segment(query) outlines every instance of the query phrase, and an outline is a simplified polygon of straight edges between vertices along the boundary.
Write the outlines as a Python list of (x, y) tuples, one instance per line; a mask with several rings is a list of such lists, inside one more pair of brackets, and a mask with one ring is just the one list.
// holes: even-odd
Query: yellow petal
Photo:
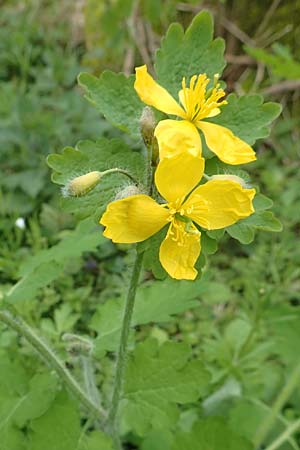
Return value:
[(197, 122), (197, 126), (201, 129), (204, 134), (207, 146), (225, 163), (235, 165), (248, 163), (256, 159), (255, 153), (249, 145), (236, 136), (227, 128), (208, 122), (201, 121)]
[(194, 266), (199, 256), (201, 248), (200, 241), (200, 232), (192, 224), (191, 228), (191, 232), (188, 233), (184, 231), (185, 224), (176, 220), (170, 226), (167, 236), (161, 244), (159, 256), (161, 264), (167, 272), (172, 278), (194, 280), (198, 273)]
[(186, 215), (199, 225), (207, 230), (220, 229), (229, 226), (235, 223), (239, 220), (247, 217), (253, 213), (254, 209), (252, 203), (255, 193), (255, 189), (245, 189), (238, 183), (228, 180), (212, 180), (198, 187), (184, 204), (183, 207)]
[(104, 231), (103, 235), (116, 243), (131, 243), (140, 242), (148, 238), (160, 230), (167, 222), (170, 214), (168, 210), (159, 205), (151, 198), (145, 195), (136, 195), (110, 203), (107, 208), (99, 223), (106, 227)]
[(164, 199), (165, 199), (169, 202), (177, 202), (176, 206), (180, 206), (184, 199), (201, 180), (204, 170), (204, 159), (201, 157), (196, 157), (187, 151), (170, 158), (164, 158), (158, 165), (155, 175), (155, 182), (158, 190)]
[(161, 111), (167, 114), (178, 115), (176, 116), (184, 117), (185, 112), (170, 94), (161, 86), (148, 74), (146, 65), (136, 68), (136, 79), (134, 87), (140, 98), (143, 102), (150, 106), (152, 106)]
[(195, 156), (200, 157), (202, 148), (200, 135), (196, 127), (190, 122), (183, 120), (168, 120), (170, 119), (160, 121), (157, 126), (154, 133), (158, 142), (160, 159), (173, 156), (183, 152), (188, 152)]

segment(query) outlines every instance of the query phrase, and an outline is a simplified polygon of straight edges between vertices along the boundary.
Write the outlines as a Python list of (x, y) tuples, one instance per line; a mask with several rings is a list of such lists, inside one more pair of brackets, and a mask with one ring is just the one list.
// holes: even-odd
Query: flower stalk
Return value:
[(128, 340), (134, 306), (137, 287), (141, 270), (143, 257), (143, 253), (137, 253), (132, 273), (129, 287), (127, 295), (122, 324), (120, 342), (117, 357), (115, 377), (113, 391), (111, 406), (109, 411), (108, 420), (108, 429), (113, 439), (114, 445), (116, 450), (121, 450), (122, 448), (118, 427), (118, 414), (126, 365), (127, 352), (128, 344)]

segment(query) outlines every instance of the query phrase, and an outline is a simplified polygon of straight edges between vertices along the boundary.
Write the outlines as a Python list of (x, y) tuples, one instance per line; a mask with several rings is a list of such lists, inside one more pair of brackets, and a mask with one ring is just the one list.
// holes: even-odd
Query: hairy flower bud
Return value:
[(93, 171), (77, 177), (71, 180), (63, 189), (63, 196), (75, 196), (77, 197), (86, 195), (89, 192), (98, 184), (102, 176), (102, 173), (98, 171)]
[(140, 128), (143, 139), (146, 146), (149, 147), (152, 145), (156, 123), (154, 114), (151, 108), (147, 106), (143, 109), (143, 110), (142, 114), (140, 118)]
[(119, 200), (135, 195), (143, 194), (142, 193), (139, 188), (135, 185), (129, 185), (127, 186), (119, 192), (117, 194), (115, 198), (115, 200)]
[(211, 181), (212, 180), (229, 180), (240, 184), (243, 188), (247, 188), (249, 187), (247, 181), (242, 178), (236, 175), (227, 174), (224, 174), (220, 175), (214, 175), (209, 177)]

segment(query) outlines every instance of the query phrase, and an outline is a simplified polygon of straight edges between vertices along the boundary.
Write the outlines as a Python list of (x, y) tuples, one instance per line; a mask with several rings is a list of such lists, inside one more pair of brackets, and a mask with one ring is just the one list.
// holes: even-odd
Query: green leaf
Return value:
[(54, 399), (57, 391), (57, 377), (50, 373), (45, 373), (43, 374), (37, 374), (30, 380), (28, 393), (22, 397), (22, 402), (15, 414), (15, 421), (20, 428), (24, 427), (29, 419), (30, 420), (35, 419), (41, 416), (47, 411)]
[(45, 262), (31, 272), (30, 272), (23, 277), (10, 289), (6, 295), (5, 300), (10, 303), (14, 303), (27, 301), (32, 299), (37, 295), (38, 290), (46, 286), (55, 279), (61, 275), (63, 269), (62, 265), (55, 262)]
[(37, 254), (26, 259), (21, 265), (19, 271), (19, 276), (25, 276), (37, 268), (42, 264), (50, 262), (55, 262), (59, 264), (65, 263), (69, 259), (73, 259), (81, 256), (85, 252), (89, 252), (95, 250), (101, 243), (108, 242), (102, 235), (101, 228), (95, 225), (95, 223), (89, 218), (79, 223), (75, 230), (67, 230), (65, 231), (61, 241), (57, 244), (47, 249), (39, 251)]
[(269, 198), (263, 195), (264, 194), (257, 193), (254, 198), (253, 203), (254, 208), (256, 212), (261, 211), (263, 211), (272, 207), (273, 205), (273, 201)]
[(244, 224), (242, 220), (231, 226), (226, 228), (227, 233), (232, 237), (237, 240), (241, 243), (246, 245), (251, 243), (254, 239), (255, 235), (255, 233), (254, 229), (250, 226)]
[(235, 134), (252, 146), (257, 139), (268, 137), (270, 130), (270, 125), (275, 118), (281, 113), (281, 105), (273, 102), (263, 103), (263, 97), (257, 94), (238, 97), (234, 94), (230, 94), (227, 98), (228, 104), (222, 107), (220, 115), (212, 119), (208, 119), (208, 121), (221, 125), (230, 129)]
[(22, 450), (25, 448), (27, 437), (20, 431), (27, 426), (31, 420), (41, 416), (47, 411), (55, 397), (57, 386), (57, 378), (50, 373), (36, 374), (31, 380), (29, 375), (24, 370), (18, 361), (12, 363), (7, 356), (1, 354), (0, 371), (0, 416), (1, 446), (8, 450)]
[(223, 420), (219, 418), (212, 417), (197, 422), (189, 432), (176, 432), (174, 438), (174, 443), (171, 447), (171, 450), (221, 450), (252, 450), (253, 448), (251, 444), (245, 439), (241, 437), (229, 428)]
[(81, 441), (79, 447), (76, 448), (76, 450), (113, 450), (112, 442), (111, 441), (110, 437), (99, 431), (94, 431), (89, 434), (84, 436)]
[(282, 225), (278, 219), (274, 217), (274, 214), (270, 211), (263, 211), (252, 215), (247, 218), (248, 219), (243, 220), (244, 224), (249, 225), (257, 229), (263, 230), (267, 231), (278, 232), (282, 231)]
[(123, 73), (118, 74), (108, 71), (104, 71), (99, 78), (87, 73), (81, 73), (78, 78), (79, 84), (86, 90), (88, 98), (111, 124), (130, 134), (135, 138), (141, 140), (139, 121), (143, 109), (145, 105), (141, 102), (135, 91), (133, 86), (135, 78), (134, 76), (126, 77)]
[(278, 219), (274, 217), (273, 213), (269, 211), (258, 211), (253, 214), (247, 218), (238, 222), (231, 226), (226, 228), (226, 230), (230, 236), (238, 240), (243, 244), (247, 244), (251, 243), (254, 239), (256, 229), (273, 232), (278, 232), (282, 231), (282, 225)]
[(67, 232), (65, 237), (56, 245), (48, 249), (42, 250), (35, 255), (28, 258), (22, 263), (19, 270), (19, 274), (22, 278), (13, 286), (7, 294), (6, 301), (13, 303), (31, 300), (36, 296), (39, 290), (61, 276), (65, 266), (69, 261), (81, 256), (83, 252), (93, 250), (100, 244), (107, 241), (102, 235), (100, 227), (97, 227), (91, 219), (79, 223), (75, 230)]
[(165, 430), (155, 430), (147, 434), (147, 436), (143, 442), (141, 449), (142, 450), (169, 450), (171, 444), (173, 440), (173, 436), (171, 431)]
[(162, 40), (161, 47), (156, 54), (156, 60), (155, 67), (159, 82), (176, 98), (180, 90), (183, 77), (189, 78), (196, 74), (205, 73), (211, 78), (217, 73), (221, 74), (225, 66), (223, 55), (224, 51), (224, 41), (219, 38), (213, 40), (213, 21), (210, 13), (203, 11), (196, 16), (184, 34), (181, 24), (176, 23), (171, 25), (166, 35)]
[(182, 343), (166, 342), (160, 348), (157, 341), (150, 339), (138, 345), (129, 358), (125, 378), (123, 398), (123, 418), (126, 424), (138, 434), (143, 436), (150, 429), (168, 428), (176, 422), (179, 416), (178, 404), (185, 404), (195, 401), (207, 391), (209, 376), (200, 361), (190, 360), (191, 351), (187, 345)]
[(31, 443), (30, 450), (73, 450), (77, 448), (81, 433), (80, 424), (80, 419), (77, 407), (65, 392), (61, 392), (57, 397), (51, 406), (45, 414), (39, 418), (32, 421), (31, 426), (30, 439)]
[[(195, 282), (185, 281), (178, 281), (167, 279), (167, 280), (146, 284), (138, 288), (132, 322), (132, 327), (153, 322), (158, 323), (171, 321), (173, 315), (178, 314), (184, 311), (197, 307), (199, 304), (198, 298), (207, 292), (210, 285), (209, 281), (205, 282), (200, 280)], [(108, 301), (104, 305), (99, 305), (98, 309), (91, 322), (91, 328), (97, 331), (98, 336), (95, 342), (95, 353), (100, 356), (103, 352), (116, 350), (119, 342), (125, 299), (120, 297), (120, 299)]]
[(245, 219), (241, 220), (235, 224), (231, 226), (226, 228), (226, 230), (230, 236), (236, 239), (243, 244), (247, 244), (251, 243), (254, 239), (256, 229), (261, 230), (275, 232), (279, 232), (282, 230), (282, 226), (279, 220), (275, 218), (272, 212), (266, 210), (272, 207), (273, 201), (267, 197), (259, 193), (254, 196), (253, 204), (255, 211), (255, 213)]
[[(61, 155), (57, 154), (50, 155), (48, 158), (48, 164), (54, 171), (52, 179), (56, 183), (62, 185), (67, 185), (69, 181), (75, 177), (95, 170), (102, 171), (112, 168), (119, 168), (127, 170), (136, 178), (142, 182), (144, 175), (144, 161), (141, 154), (132, 151), (122, 140), (116, 139), (110, 140), (103, 138), (96, 142), (88, 141), (82, 141), (78, 143), (76, 149), (67, 147)], [(117, 192), (126, 187), (130, 183), (127, 177), (119, 173), (115, 173), (104, 177), (96, 188), (86, 195), (78, 198), (71, 197), (64, 199), (63, 205), (66, 210), (74, 213), (81, 219), (91, 216), (98, 220), (107, 203), (113, 200)]]

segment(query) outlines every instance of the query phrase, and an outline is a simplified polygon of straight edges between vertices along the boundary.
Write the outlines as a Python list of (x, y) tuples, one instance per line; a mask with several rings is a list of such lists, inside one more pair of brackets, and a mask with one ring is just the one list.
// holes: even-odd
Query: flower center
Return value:
[(195, 239), (200, 239), (200, 233), (195, 226), (190, 218), (184, 216), (184, 210), (178, 205), (169, 205), (170, 215), (169, 219), (171, 223), (168, 232), (168, 237), (171, 237), (172, 240), (177, 243), (178, 246), (183, 247), (186, 245), (186, 239), (188, 235), (194, 235)]
[(188, 85), (187, 87), (185, 78), (183, 78), (182, 85), (182, 89), (179, 93), (180, 101), (186, 112), (186, 119), (192, 122), (196, 122), (204, 118), (216, 115), (220, 106), (227, 103), (225, 100), (221, 101), (219, 100), (226, 95), (223, 89), (219, 88), (220, 84), (215, 82), (213, 87), (207, 91), (207, 86), (210, 80), (207, 78), (206, 74), (201, 74), (197, 76), (195, 75), (191, 77), (189, 88)]

